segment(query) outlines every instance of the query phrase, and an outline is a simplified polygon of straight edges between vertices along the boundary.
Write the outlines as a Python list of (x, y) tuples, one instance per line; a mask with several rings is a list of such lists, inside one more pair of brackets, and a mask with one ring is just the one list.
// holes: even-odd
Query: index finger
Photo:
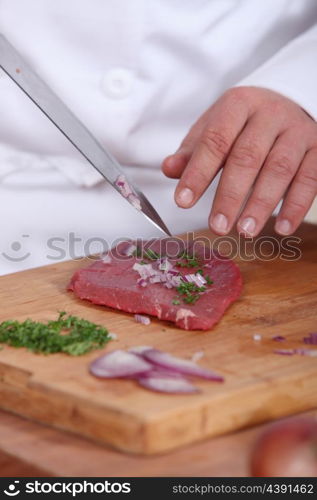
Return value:
[(248, 109), (246, 104), (240, 99), (232, 99), (225, 95), (215, 103), (210, 110), (208, 122), (201, 135), (193, 153), (180, 179), (175, 192), (175, 200), (178, 205), (184, 208), (188, 208), (194, 205), (202, 195), (223, 165), (226, 158), (233, 144), (243, 129), (248, 119)]

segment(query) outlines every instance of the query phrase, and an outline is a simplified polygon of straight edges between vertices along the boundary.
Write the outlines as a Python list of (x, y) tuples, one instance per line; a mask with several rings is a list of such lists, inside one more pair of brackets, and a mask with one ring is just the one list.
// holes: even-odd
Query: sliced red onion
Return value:
[(123, 350), (115, 350), (98, 358), (91, 363), (89, 369), (94, 376), (101, 378), (115, 378), (128, 377), (136, 375), (140, 375), (152, 369), (152, 365), (143, 358), (131, 352), (127, 352)]
[(224, 381), (223, 377), (207, 369), (202, 368), (191, 361), (175, 357), (167, 353), (154, 349), (148, 350), (143, 353), (143, 357), (148, 361), (154, 364), (183, 374), (220, 382)]
[(303, 342), (306, 344), (315, 345), (317, 345), (317, 332), (313, 332), (309, 334), (308, 335), (308, 336), (303, 338)]
[(191, 384), (189, 381), (182, 377), (182, 378), (165, 375), (159, 373), (155, 374), (151, 376), (142, 376), (138, 377), (138, 383), (143, 387), (150, 390), (163, 393), (178, 394), (191, 394), (199, 392), (198, 388)]
[(143, 354), (146, 350), (150, 350), (154, 348), (151, 346), (136, 346), (131, 348), (130, 348), (128, 352), (135, 353), (133, 354), (143, 355)]
[(142, 315), (138, 314), (135, 314), (134, 317), (136, 321), (144, 325), (149, 325), (151, 323), (151, 319), (147, 316)]
[(159, 376), (166, 377), (177, 378), (186, 379), (186, 377), (182, 374), (178, 372), (157, 366), (153, 366), (152, 370), (142, 374), (142, 377), (148, 378), (148, 377), (152, 378), (153, 377), (161, 377)]
[(278, 336), (274, 336), (273, 335), (272, 340), (279, 342), (285, 341), (287, 339), (283, 336), (277, 335)]

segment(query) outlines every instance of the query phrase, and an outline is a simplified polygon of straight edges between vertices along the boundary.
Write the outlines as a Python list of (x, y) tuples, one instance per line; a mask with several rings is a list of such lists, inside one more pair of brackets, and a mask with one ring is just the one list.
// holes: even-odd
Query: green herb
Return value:
[(132, 253), (133, 256), (136, 257), (142, 257), (142, 249), (139, 247), (137, 247)]
[(87, 320), (70, 315), (66, 316), (66, 312), (60, 312), (57, 320), (52, 320), (45, 323), (33, 321), (29, 319), (22, 322), (11, 320), (0, 323), (0, 343), (4, 343), (14, 347), (24, 347), (33, 352), (47, 354), (61, 352), (74, 356), (82, 355), (95, 349), (103, 347), (111, 338), (106, 328), (95, 324)]
[(144, 257), (149, 259), (152, 260), (158, 260), (160, 257), (160, 255), (156, 252), (150, 249), (149, 249), (144, 252)]
[[(150, 249), (142, 251), (144, 250), (138, 246), (133, 252), (132, 255), (135, 257), (151, 260), (158, 260), (160, 257), (160, 255), (156, 252)], [(142, 261), (141, 264), (145, 264), (147, 262)]]
[(195, 283), (182, 281), (178, 287), (176, 288), (179, 293), (182, 297), (183, 302), (190, 304), (192, 304), (196, 302), (199, 298), (201, 293), (207, 290), (205, 286), (198, 287)]
[(205, 275), (204, 278), (205, 278), (208, 285), (212, 285), (214, 283), (213, 280), (210, 279), (209, 275)]
[(175, 305), (179, 305), (180, 304), (180, 300), (178, 299), (173, 299), (172, 304)]
[(198, 269), (195, 274), (198, 274), (203, 275), (203, 270), (202, 269)]
[(181, 267), (199, 267), (200, 265), (200, 263), (197, 257), (193, 254), (192, 255), (184, 251), (179, 254), (178, 253), (178, 258), (185, 260), (183, 261), (178, 261), (176, 262), (176, 266)]
[(195, 294), (191, 294), (186, 296), (183, 298), (184, 303), (190, 304), (194, 304), (199, 298), (199, 296), (198, 294), (194, 295)]

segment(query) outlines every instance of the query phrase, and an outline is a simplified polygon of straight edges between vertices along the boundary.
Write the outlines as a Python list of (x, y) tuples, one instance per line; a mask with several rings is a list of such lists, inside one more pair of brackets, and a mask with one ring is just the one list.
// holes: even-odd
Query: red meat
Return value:
[[(238, 266), (232, 261), (215, 254), (209, 249), (201, 245), (189, 246), (185, 248), (186, 253), (194, 256), (199, 265), (187, 268), (188, 260), (179, 257), (180, 247), (184, 251), (184, 243), (180, 240), (164, 239), (137, 243), (139, 251), (148, 252), (157, 252), (160, 256), (167, 255), (169, 261), (182, 276), (195, 273), (199, 269), (214, 282), (206, 286), (206, 290), (199, 294), (198, 300), (192, 304), (184, 302), (184, 296), (179, 294), (176, 287), (169, 288), (163, 283), (149, 283), (144, 287), (138, 284), (140, 277), (139, 273), (133, 269), (133, 264), (143, 262), (150, 263), (154, 269), (158, 269), (159, 261), (125, 254), (134, 242), (125, 242), (120, 244), (108, 253), (106, 259), (100, 259), (88, 267), (76, 271), (71, 280), (68, 289), (73, 291), (78, 297), (92, 302), (128, 312), (146, 314), (158, 317), (159, 319), (171, 321), (181, 328), (188, 330), (207, 330), (212, 328), (221, 318), (228, 306), (239, 297), (242, 289), (242, 279)], [(185, 267), (176, 267), (176, 262), (181, 262)], [(180, 304), (172, 304), (176, 300)]]

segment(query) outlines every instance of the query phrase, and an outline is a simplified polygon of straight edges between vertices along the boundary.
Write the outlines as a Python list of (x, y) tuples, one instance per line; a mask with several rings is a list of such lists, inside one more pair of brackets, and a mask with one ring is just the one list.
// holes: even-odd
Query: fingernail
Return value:
[(228, 221), (227, 217), (223, 214), (219, 213), (212, 219), (211, 225), (213, 229), (217, 232), (222, 233), (226, 233), (228, 228)]
[(192, 190), (188, 188), (184, 188), (178, 193), (177, 198), (178, 203), (183, 206), (187, 206), (192, 202), (194, 198), (194, 194)]
[(256, 222), (254, 218), (252, 217), (248, 217), (244, 219), (243, 219), (241, 223), (239, 223), (240, 228), (246, 233), (252, 235), (255, 231), (256, 226)]
[(282, 234), (287, 235), (291, 233), (292, 229), (291, 223), (287, 219), (283, 219), (281, 220), (276, 222), (276, 224), (275, 228), (278, 233)]

